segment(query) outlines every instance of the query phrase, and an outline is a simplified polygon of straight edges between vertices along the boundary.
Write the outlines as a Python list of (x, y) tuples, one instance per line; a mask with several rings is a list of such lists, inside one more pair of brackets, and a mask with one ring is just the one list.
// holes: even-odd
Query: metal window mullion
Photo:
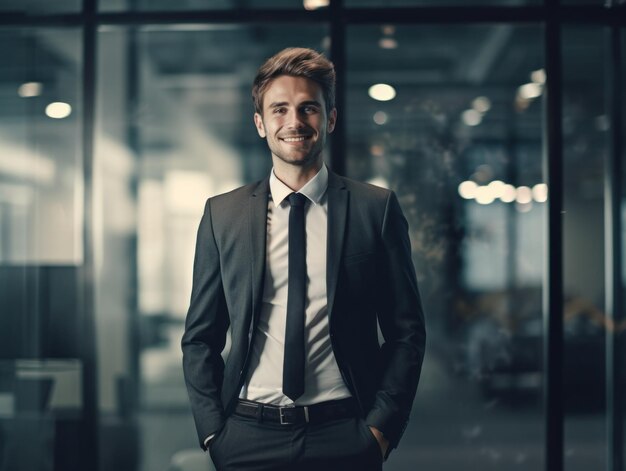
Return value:
[(622, 176), (621, 160), (622, 152), (621, 132), (622, 128), (622, 75), (621, 71), (622, 55), (620, 28), (614, 25), (609, 31), (607, 47), (609, 51), (607, 108), (610, 115), (610, 124), (609, 149), (606, 155), (604, 174), (605, 266), (605, 310), (609, 327), (606, 331), (606, 382), (607, 446), (607, 457), (608, 471), (623, 471), (623, 408), (621, 404), (623, 384), (621, 377), (624, 365), (622, 357), (623, 347), (623, 336), (618, 335), (618, 327), (623, 320), (622, 279), (622, 248), (621, 244), (622, 222), (621, 218)]
[(547, 253), (547, 274), (544, 286), (544, 367), (545, 380), (544, 391), (545, 423), (545, 471), (564, 471), (564, 421), (563, 396), (563, 232), (563, 151), (562, 128), (562, 78), (561, 29), (558, 0), (546, 0), (547, 15), (545, 28), (546, 82), (545, 133), (544, 168), (549, 189), (548, 210)]
[[(139, 294), (139, 267), (138, 256), (129, 258), (129, 265), (132, 283), (129, 302), (132, 307), (128, 314), (127, 325), (128, 332), (127, 339), (130, 354), (128, 366), (128, 374), (130, 391), (126, 391), (128, 403), (121, 406), (124, 413), (133, 414), (126, 419), (133, 420), (140, 405), (141, 375), (140, 361), (141, 351), (141, 340)], [(126, 82), (127, 86), (126, 111), (128, 122), (126, 140), (136, 162), (141, 162), (141, 142), (140, 127), (138, 122), (140, 97), (140, 49), (139, 27), (133, 25), (127, 28), (126, 35)], [(140, 176), (134, 172), (130, 188), (133, 199), (139, 204), (139, 184)], [(139, 243), (137, 230), (130, 239), (131, 253), (139, 254)]]
[(330, 4), (331, 49), (330, 54), (336, 70), (336, 107), (338, 111), (337, 123), (331, 141), (331, 153), (330, 160), (331, 168), (336, 172), (345, 176), (346, 168), (347, 151), (346, 132), (346, 121), (344, 117), (347, 113), (346, 104), (346, 76), (347, 72), (346, 51), (346, 24), (344, 20), (343, 0), (332, 0)]
[(97, 0), (83, 0), (82, 23), (83, 40), (82, 61), (83, 70), (82, 93), (83, 112), (82, 126), (83, 188), (84, 213), (83, 218), (83, 261), (80, 281), (82, 289), (82, 342), (80, 348), (83, 366), (82, 376), (83, 402), (83, 418), (85, 426), (82, 431), (82, 455), (91, 461), (85, 465), (90, 469), (97, 470), (99, 466), (98, 441), (98, 427), (99, 421), (97, 379), (97, 344), (95, 310), (95, 274), (94, 251), (94, 215), (93, 211), (94, 191), (94, 137), (96, 86), (96, 31), (97, 27), (96, 18)]
[[(243, 9), (215, 10), (125, 11), (105, 12), (94, 11), (96, 25), (155, 25), (218, 23), (307, 22), (312, 23), (339, 20), (336, 13), (339, 13), (344, 24), (418, 24), (493, 23), (530, 24), (545, 21), (550, 14), (551, 7), (537, 6), (494, 6), (490, 5), (458, 6), (422, 6), (367, 8), (345, 8), (341, 5), (335, 8), (336, 2), (331, 2), (330, 8), (309, 11), (298, 9)], [(558, 6), (560, 20), (574, 23), (589, 24), (609, 24), (626, 26), (626, 5), (616, 5), (610, 8), (597, 4), (595, 5), (566, 5)], [(79, 26), (86, 21), (85, 13), (20, 14), (0, 12), (0, 26), (56, 26), (60, 27)]]

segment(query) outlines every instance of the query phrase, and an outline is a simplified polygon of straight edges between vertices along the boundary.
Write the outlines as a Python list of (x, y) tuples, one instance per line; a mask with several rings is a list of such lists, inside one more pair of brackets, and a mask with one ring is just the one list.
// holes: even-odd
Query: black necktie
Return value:
[(305, 343), (304, 334), (306, 287), (306, 250), (304, 208), (306, 196), (296, 193), (291, 193), (288, 197), (290, 205), (288, 236), (288, 293), (283, 373), (283, 391), (285, 395), (294, 401), (304, 393)]

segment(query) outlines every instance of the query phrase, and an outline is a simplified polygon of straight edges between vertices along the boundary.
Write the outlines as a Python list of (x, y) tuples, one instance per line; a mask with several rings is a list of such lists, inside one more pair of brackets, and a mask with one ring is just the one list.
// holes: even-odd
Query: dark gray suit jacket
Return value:
[[(425, 345), (424, 316), (412, 262), (408, 228), (394, 192), (345, 178), (329, 172), (328, 198), (327, 290), (331, 342), (343, 379), (358, 403), (366, 422), (382, 431), (392, 448), (396, 446), (406, 427), (419, 380)], [(266, 223), (269, 192), (269, 179), (208, 199), (198, 231), (191, 300), (182, 341), (184, 373), (199, 439), (203, 448), (205, 438), (221, 429), (227, 416), (231, 413), (246, 376), (250, 349), (261, 305), (266, 252)], [(231, 349), (225, 365), (221, 356), (229, 326), (231, 330)], [(377, 319), (385, 342), (379, 345)]]

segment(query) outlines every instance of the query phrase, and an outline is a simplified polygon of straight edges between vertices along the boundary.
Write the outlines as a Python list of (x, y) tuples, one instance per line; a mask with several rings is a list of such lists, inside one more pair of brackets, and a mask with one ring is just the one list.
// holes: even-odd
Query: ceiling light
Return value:
[(532, 81), (533, 82), (541, 85), (545, 84), (546, 78), (546, 74), (544, 68), (533, 71), (530, 76)]
[(494, 180), (488, 184), (488, 186), (492, 192), (495, 199), (496, 198), (500, 198), (503, 194), (505, 186), (504, 182), (503, 182), (499, 180)]
[(40, 96), (42, 92), (43, 84), (39, 82), (29, 82), (21, 84), (18, 90), (18, 95), (23, 98)]
[(482, 120), (482, 114), (477, 111), (473, 109), (467, 109), (462, 114), (462, 119), (464, 123), (468, 126), (476, 126), (480, 124)]
[(487, 97), (481, 96), (476, 98), (472, 101), (472, 108), (477, 111), (481, 113), (486, 113), (491, 107), (491, 102)]
[(399, 46), (398, 45), (397, 41), (393, 38), (389, 37), (384, 37), (386, 38), (381, 38), (379, 41), (379, 47), (383, 49), (395, 49)]
[(62, 119), (67, 117), (71, 114), (72, 110), (71, 106), (69, 104), (62, 102), (54, 102), (49, 104), (46, 108), (45, 112), (48, 117), (56, 119)]
[(475, 198), (478, 186), (475, 182), (470, 180), (467, 180), (458, 185), (458, 192), (461, 197), (465, 199), (471, 199)]
[(303, 0), (303, 5), (305, 9), (310, 11), (329, 6), (329, 0)]
[(373, 119), (375, 123), (379, 125), (383, 125), (387, 123), (389, 118), (388, 114), (382, 111), (378, 111), (373, 115)]
[(534, 200), (541, 203), (547, 201), (548, 192), (548, 188), (547, 184), (543, 183), (539, 183), (535, 185), (534, 185), (532, 189), (532, 195)]
[(510, 184), (505, 184), (502, 190), (502, 195), (501, 193), (500, 199), (502, 202), (509, 203), (513, 202), (516, 198), (516, 190), (514, 186)]
[(380, 157), (384, 155), (385, 150), (383, 146), (379, 144), (373, 144), (370, 148), (370, 152), (373, 156)]
[(495, 199), (491, 190), (488, 186), (479, 186), (476, 191), (476, 201), (480, 204), (486, 205), (492, 203)]
[(517, 188), (516, 197), (517, 204), (518, 203), (523, 204), (527, 204), (531, 202), (532, 200), (532, 190), (527, 186), (521, 186)]
[(376, 84), (370, 87), (368, 92), (370, 97), (376, 100), (381, 101), (388, 101), (393, 99), (396, 95), (396, 91), (391, 85), (380, 83), (381, 84)]
[(521, 98), (526, 99), (531, 99), (539, 97), (542, 93), (542, 86), (534, 82), (530, 82), (519, 87), (518, 94)]

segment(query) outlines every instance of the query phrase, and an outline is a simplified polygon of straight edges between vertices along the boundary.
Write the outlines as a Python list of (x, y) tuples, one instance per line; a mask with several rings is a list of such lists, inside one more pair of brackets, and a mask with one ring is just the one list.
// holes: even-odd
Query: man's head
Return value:
[(334, 90), (335, 74), (333, 64), (316, 51), (300, 48), (290, 48), (282, 51), (266, 61), (261, 67), (254, 82), (252, 93), (255, 105), (254, 121), (260, 136), (267, 139), (275, 167), (285, 165), (312, 168), (319, 168), (322, 163), (322, 151), (325, 144), (327, 134), (333, 132), (336, 121), (336, 111), (334, 105)]
[(335, 74), (334, 65), (319, 52), (307, 48), (286, 48), (268, 59), (259, 69), (253, 83), (252, 94), (255, 112), (262, 114), (263, 102), (264, 95), (273, 80), (279, 76), (283, 75), (295, 77), (302, 77), (316, 82), (320, 87), (324, 97), (327, 115), (335, 106)]

